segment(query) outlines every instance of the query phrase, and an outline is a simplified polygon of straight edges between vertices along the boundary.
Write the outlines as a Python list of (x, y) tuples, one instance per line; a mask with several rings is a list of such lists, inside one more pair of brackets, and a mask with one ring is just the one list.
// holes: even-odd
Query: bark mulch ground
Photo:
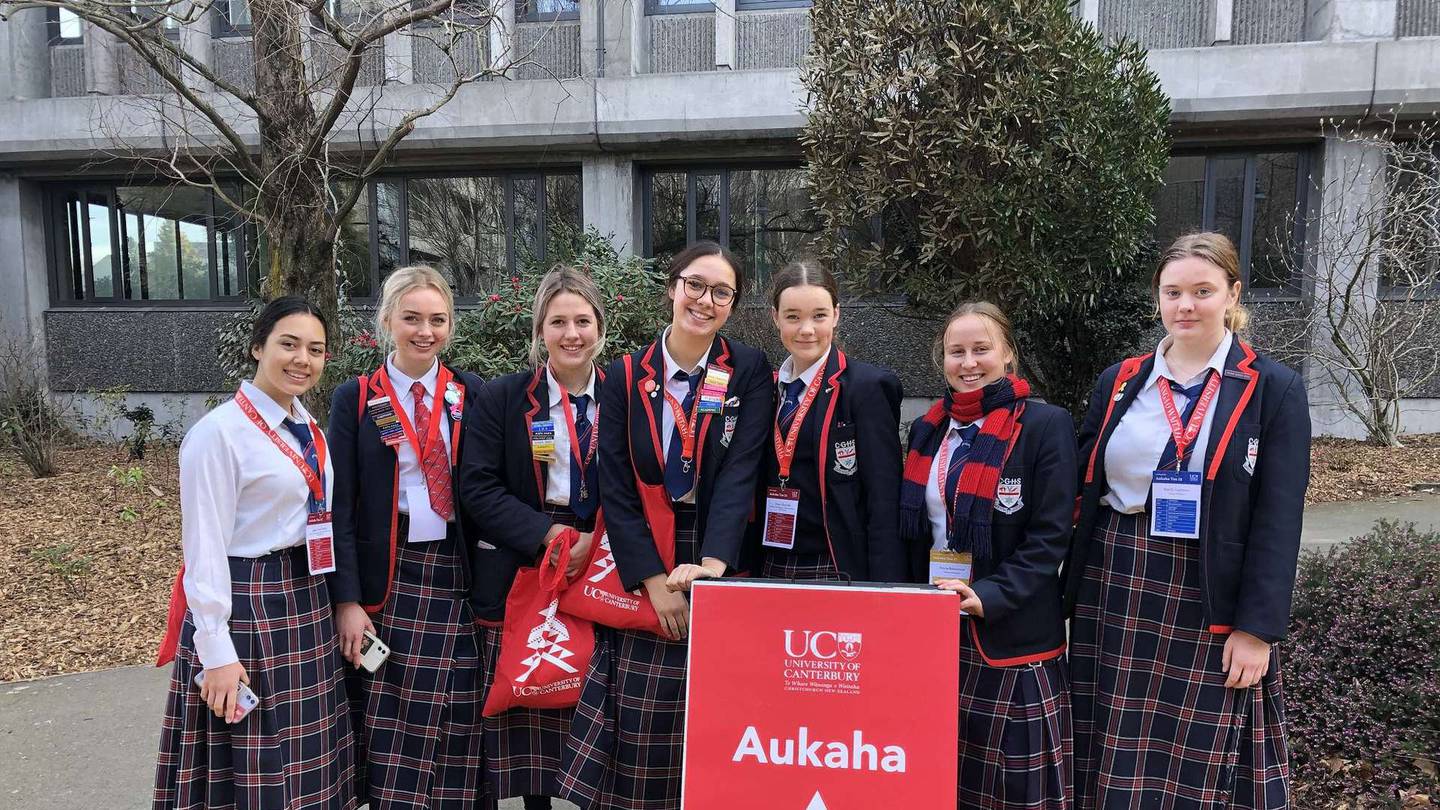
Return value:
[[(152, 445), (144, 461), (128, 461), (125, 449), (108, 444), (90, 444), (62, 450), (57, 477), (34, 480), (16, 457), (0, 452), (0, 580), (0, 682), (152, 662), (163, 632), (170, 588), (180, 561), (177, 453), (174, 447)], [(1440, 434), (1408, 437), (1404, 449), (1378, 448), (1347, 440), (1317, 439), (1313, 451), (1309, 502), (1382, 499), (1411, 492), (1416, 484), (1440, 482)]]

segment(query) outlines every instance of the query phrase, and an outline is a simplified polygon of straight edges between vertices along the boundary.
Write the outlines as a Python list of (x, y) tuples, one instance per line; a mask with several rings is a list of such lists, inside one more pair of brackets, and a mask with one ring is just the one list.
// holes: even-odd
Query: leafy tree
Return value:
[[(1050, 399), (1074, 407), (1081, 403), (1099, 371), (1131, 349), (1150, 321), (1144, 244), (1153, 220), (1151, 201), (1167, 162), (1169, 105), (1140, 48), (1127, 42), (1107, 47), (1096, 29), (1073, 18), (1066, 0), (815, 0), (812, 17), (815, 46), (803, 75), (813, 106), (802, 139), (809, 160), (814, 198), (829, 236), (824, 249), (854, 279), (906, 296), (914, 310), (937, 317), (964, 299), (992, 299), (1010, 313), (1022, 335), (1026, 372)], [(855, 240), (853, 222), (879, 222), (878, 240)]]

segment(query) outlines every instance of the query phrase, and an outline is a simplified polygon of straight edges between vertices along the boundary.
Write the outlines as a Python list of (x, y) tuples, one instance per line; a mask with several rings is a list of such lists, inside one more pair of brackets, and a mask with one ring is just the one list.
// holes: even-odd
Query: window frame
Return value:
[(243, 38), (252, 36), (253, 23), (246, 23), (239, 25), (232, 24), (230, 10), (233, 2), (243, 3), (247, 0), (223, 0), (218, 5), (213, 16), (212, 37), (217, 38)]
[(515, 22), (522, 23), (571, 22), (580, 20), (580, 5), (579, 0), (574, 0), (575, 6), (573, 11), (549, 13), (544, 12), (532, 7), (537, 4), (537, 0), (515, 0)]
[(49, 46), (78, 45), (84, 42), (85, 25), (84, 20), (72, 12), (81, 28), (80, 35), (76, 37), (66, 37), (62, 35), (62, 24), (60, 18), (61, 11), (69, 11), (58, 7), (48, 7), (46, 11), (46, 23), (47, 41)]
[(718, 9), (713, 0), (695, 0), (691, 2), (678, 3), (673, 5), (662, 5), (661, 0), (645, 0), (644, 12), (646, 16), (656, 16), (674, 14), (714, 13)]
[[(236, 293), (220, 296), (219, 233), (216, 195), (207, 189), (205, 210), (200, 213), (206, 230), (207, 294), (205, 298), (183, 298), (183, 277), (177, 277), (178, 298), (124, 298), (124, 278), (121, 245), (123, 211), (118, 206), (118, 189), (124, 187), (174, 187), (165, 183), (145, 183), (129, 178), (95, 178), (84, 182), (63, 182), (50, 184), (45, 188), (43, 216), (51, 305), (57, 307), (94, 307), (200, 309), (236, 309), (250, 299), (255, 280), (249, 277), (250, 259), (258, 245), (253, 245), (250, 231), (246, 228), (236, 229), (239, 251), (236, 267)], [(95, 291), (94, 261), (90, 256), (90, 216), (81, 217), (76, 234), (70, 234), (66, 215), (73, 194), (86, 209), (103, 198), (110, 227), (110, 295), (85, 298), (75, 296), (75, 281), (79, 281), (81, 290)], [(80, 268), (69, 266), (72, 258), (78, 255), (82, 264)]]
[(736, 12), (751, 11), (764, 11), (809, 8), (813, 7), (813, 0), (736, 0)]
[[(1237, 248), (1244, 299), (1260, 301), (1300, 301), (1304, 293), (1304, 274), (1293, 276), (1277, 287), (1255, 288), (1251, 283), (1251, 262), (1254, 238), (1257, 164), (1259, 154), (1290, 153), (1296, 155), (1295, 218), (1291, 225), (1292, 261), (1299, 267), (1305, 267), (1309, 260), (1306, 222), (1315, 191), (1311, 177), (1315, 165), (1315, 148), (1308, 144), (1277, 144), (1215, 149), (1193, 148), (1173, 149), (1167, 159), (1182, 157), (1200, 157), (1205, 158), (1201, 220), (1197, 225), (1201, 230), (1210, 231), (1215, 229), (1216, 202), (1215, 187), (1217, 161), (1243, 159), (1245, 163), (1242, 198), (1241, 235)], [(1166, 245), (1157, 245), (1162, 251)]]

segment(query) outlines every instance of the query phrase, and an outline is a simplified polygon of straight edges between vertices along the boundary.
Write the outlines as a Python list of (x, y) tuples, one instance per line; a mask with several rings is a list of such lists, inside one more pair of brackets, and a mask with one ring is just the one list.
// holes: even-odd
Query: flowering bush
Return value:
[(1285, 663), (1286, 699), (1297, 808), (1430, 807), (1430, 800), (1440, 801), (1440, 619), (1440, 534), (1417, 532), (1414, 526), (1382, 522), (1371, 532), (1325, 554), (1305, 554), (1300, 563)]

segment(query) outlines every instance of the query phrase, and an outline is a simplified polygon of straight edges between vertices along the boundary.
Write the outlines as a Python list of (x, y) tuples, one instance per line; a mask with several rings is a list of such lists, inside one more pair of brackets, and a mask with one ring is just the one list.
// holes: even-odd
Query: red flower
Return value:
[(497, 293), (498, 294), (492, 294), (488, 297), (490, 302), (497, 302), (501, 300), (501, 296)]
[(617, 294), (616, 298), (617, 302), (624, 302), (625, 300), (624, 296), (620, 294)]

